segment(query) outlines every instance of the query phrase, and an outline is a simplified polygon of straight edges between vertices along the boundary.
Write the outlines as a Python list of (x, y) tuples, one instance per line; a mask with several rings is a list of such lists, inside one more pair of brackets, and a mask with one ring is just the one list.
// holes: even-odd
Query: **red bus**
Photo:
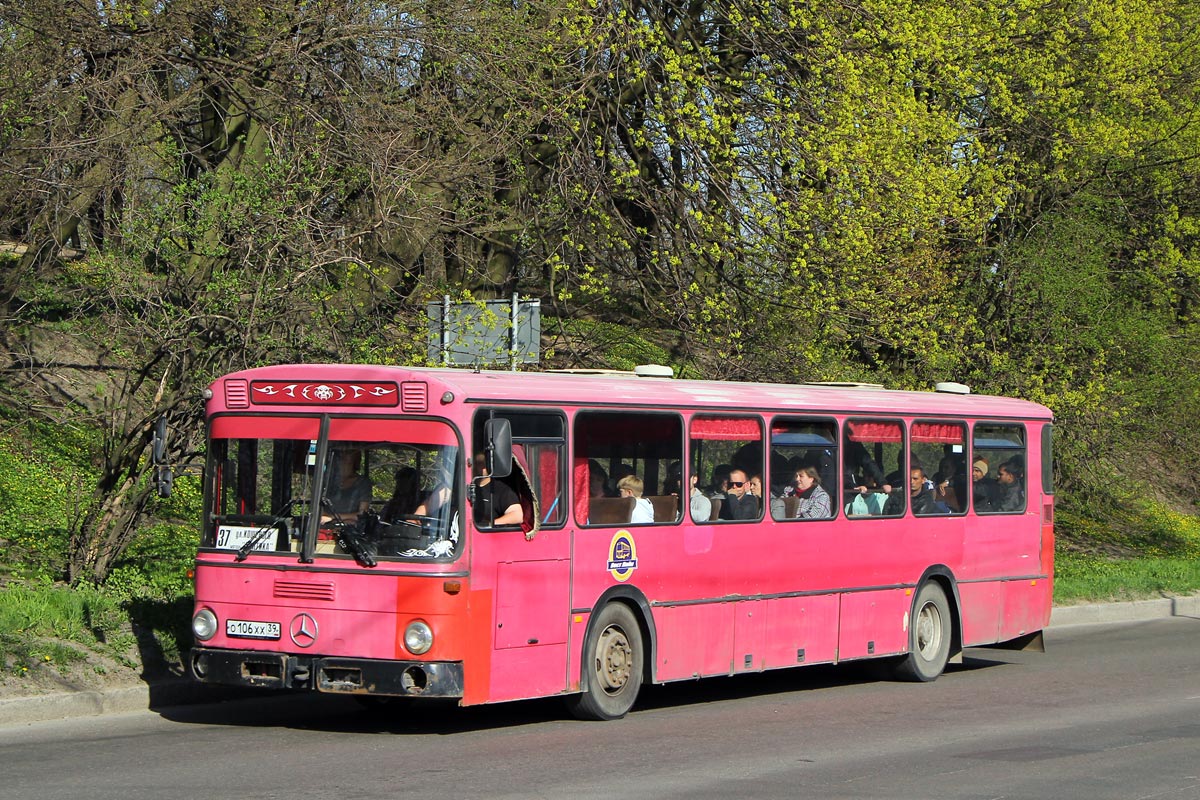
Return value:
[(599, 719), (621, 718), (645, 684), (861, 659), (885, 659), (899, 678), (930, 681), (971, 645), (1038, 647), (1050, 614), (1053, 559), (1052, 414), (1031, 401), (974, 395), (960, 384), (940, 384), (937, 392), (904, 392), (863, 385), (782, 385), (676, 380), (653, 368), (629, 373), (527, 373), (339, 365), (291, 365), (245, 370), (218, 379), (206, 392), (208, 441), (202, 538), (196, 561), (193, 675), (204, 682), (385, 697), (453, 697), (464, 705), (563, 695), (575, 716)]

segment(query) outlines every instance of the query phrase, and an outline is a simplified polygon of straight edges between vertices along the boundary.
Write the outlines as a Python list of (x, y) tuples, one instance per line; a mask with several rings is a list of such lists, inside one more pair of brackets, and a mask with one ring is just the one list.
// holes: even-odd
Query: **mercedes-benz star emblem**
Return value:
[(310, 646), (316, 641), (318, 634), (318, 624), (312, 616), (306, 613), (302, 613), (295, 616), (291, 622), (289, 630), (291, 639), (298, 647), (305, 648)]

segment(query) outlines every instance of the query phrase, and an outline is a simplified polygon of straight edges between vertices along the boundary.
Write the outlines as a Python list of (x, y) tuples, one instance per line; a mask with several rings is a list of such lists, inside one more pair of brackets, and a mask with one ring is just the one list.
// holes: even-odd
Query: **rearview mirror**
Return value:
[(173, 484), (173, 472), (169, 466), (162, 465), (155, 467), (155, 484), (158, 495), (163, 498), (167, 498), (171, 495)]
[(152, 434), (151, 463), (156, 466), (165, 464), (167, 460), (166, 458), (167, 438), (167, 417), (164, 415), (157, 420)]
[(507, 477), (512, 472), (512, 438), (510, 421), (503, 418), (493, 418), (486, 421), (484, 425), (484, 433), (487, 449), (486, 454), (489, 464), (489, 473), (492, 477), (499, 478)]

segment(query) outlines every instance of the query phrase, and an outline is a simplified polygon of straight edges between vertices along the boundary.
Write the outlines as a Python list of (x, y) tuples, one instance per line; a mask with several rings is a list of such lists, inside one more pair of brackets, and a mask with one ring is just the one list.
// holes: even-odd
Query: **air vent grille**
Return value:
[(425, 382), (404, 382), (401, 386), (401, 408), (403, 412), (411, 413), (428, 411), (428, 388)]
[(335, 598), (335, 584), (326, 582), (316, 583), (310, 583), (282, 580), (276, 580), (274, 587), (274, 597), (279, 598), (331, 601)]
[(226, 406), (229, 408), (247, 408), (249, 404), (248, 387), (247, 381), (240, 379), (225, 380), (225, 394)]

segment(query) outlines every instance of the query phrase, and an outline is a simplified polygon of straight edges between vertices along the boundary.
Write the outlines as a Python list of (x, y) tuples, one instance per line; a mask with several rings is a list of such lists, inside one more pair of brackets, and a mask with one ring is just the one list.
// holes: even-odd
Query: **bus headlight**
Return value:
[(406, 650), (415, 655), (420, 655), (429, 651), (433, 643), (433, 632), (429, 625), (420, 619), (409, 624), (406, 629), (404, 639)]
[(212, 638), (216, 634), (218, 627), (216, 615), (209, 608), (203, 608), (194, 615), (192, 622), (192, 630), (197, 639), (201, 641), (206, 641)]

